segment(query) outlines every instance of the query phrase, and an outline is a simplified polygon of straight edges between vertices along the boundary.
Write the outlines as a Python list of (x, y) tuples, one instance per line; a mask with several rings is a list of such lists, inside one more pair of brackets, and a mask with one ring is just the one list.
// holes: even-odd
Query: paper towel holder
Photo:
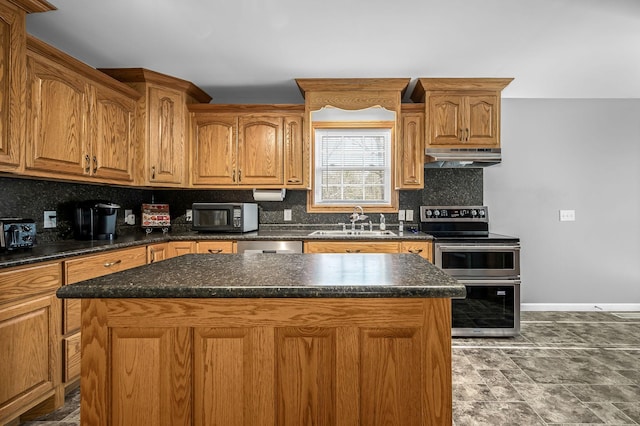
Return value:
[(255, 201), (283, 201), (285, 197), (286, 193), (286, 188), (278, 189), (257, 189), (253, 188), (253, 196)]

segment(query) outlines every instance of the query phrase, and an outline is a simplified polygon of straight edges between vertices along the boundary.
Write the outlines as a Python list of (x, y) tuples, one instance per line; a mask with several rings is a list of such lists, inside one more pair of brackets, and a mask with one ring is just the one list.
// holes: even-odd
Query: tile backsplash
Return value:
[[(76, 202), (92, 199), (99, 199), (114, 202), (123, 207), (118, 213), (118, 233), (142, 232), (140, 225), (140, 208), (142, 203), (156, 202), (170, 204), (173, 231), (189, 230), (184, 214), (193, 202), (254, 202), (251, 190), (199, 190), (145, 189), (5, 177), (0, 177), (0, 185), (2, 196), (0, 200), (0, 217), (16, 216), (34, 219), (38, 230), (38, 240), (42, 242), (73, 238), (73, 213)], [(425, 189), (417, 191), (400, 191), (400, 209), (414, 209), (414, 221), (405, 223), (409, 226), (417, 224), (419, 205), (481, 205), (483, 201), (483, 169), (425, 169)], [(307, 191), (288, 191), (283, 202), (260, 202), (260, 224), (334, 224), (348, 221), (348, 215), (344, 213), (333, 214), (306, 213)], [(44, 210), (55, 210), (57, 214), (57, 227), (53, 229), (43, 229)], [(124, 225), (124, 209), (132, 209), (136, 217), (136, 225)], [(283, 209), (292, 209), (292, 221), (284, 222)], [(397, 223), (397, 214), (384, 214), (388, 224)], [(378, 216), (367, 212), (373, 222), (378, 223)]]

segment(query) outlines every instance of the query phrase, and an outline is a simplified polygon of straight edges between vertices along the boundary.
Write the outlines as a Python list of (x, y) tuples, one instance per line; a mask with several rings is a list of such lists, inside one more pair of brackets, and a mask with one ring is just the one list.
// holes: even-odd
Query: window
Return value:
[(391, 176), (391, 128), (316, 128), (315, 133), (314, 201), (316, 206), (333, 206), (374, 205), (387, 206), (391, 204), (392, 191)]

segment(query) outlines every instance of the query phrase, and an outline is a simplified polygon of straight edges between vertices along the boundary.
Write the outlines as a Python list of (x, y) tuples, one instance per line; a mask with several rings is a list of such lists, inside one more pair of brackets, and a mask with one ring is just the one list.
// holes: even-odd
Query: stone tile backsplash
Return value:
[[(184, 214), (193, 202), (254, 202), (251, 190), (201, 190), (145, 189), (4, 177), (0, 177), (1, 198), (0, 203), (0, 217), (16, 216), (34, 219), (37, 225), (38, 241), (42, 242), (73, 238), (73, 213), (76, 202), (92, 199), (106, 200), (120, 204), (122, 208), (118, 213), (118, 233), (123, 234), (140, 232), (140, 209), (142, 203), (156, 202), (170, 204), (172, 220), (172, 230), (189, 230)], [(417, 225), (419, 205), (481, 205), (483, 201), (483, 169), (425, 169), (425, 189), (418, 191), (400, 191), (400, 209), (414, 209), (414, 221), (406, 226)], [(260, 202), (259, 219), (262, 224), (312, 225), (323, 224), (334, 224), (348, 221), (348, 214), (306, 214), (307, 191), (287, 191), (284, 202)], [(43, 229), (43, 215), (44, 210), (56, 210), (58, 226), (54, 229)], [(124, 225), (124, 209), (132, 209), (136, 217), (136, 226)], [(283, 209), (292, 209), (292, 222), (283, 222)], [(397, 224), (397, 214), (384, 214), (388, 224)], [(373, 222), (379, 223), (378, 214), (367, 212)]]

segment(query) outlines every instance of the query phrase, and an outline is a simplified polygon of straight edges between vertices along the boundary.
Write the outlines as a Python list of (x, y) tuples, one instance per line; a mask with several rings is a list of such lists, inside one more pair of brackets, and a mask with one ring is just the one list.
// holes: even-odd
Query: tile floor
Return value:
[[(453, 338), (453, 417), (455, 426), (472, 425), (640, 425), (640, 313), (578, 312), (523, 312), (522, 317), (522, 334), (516, 338), (487, 339), (483, 338)], [(65, 407), (41, 419), (23, 424), (33, 426), (70, 426), (79, 424), (78, 391), (68, 396)]]

